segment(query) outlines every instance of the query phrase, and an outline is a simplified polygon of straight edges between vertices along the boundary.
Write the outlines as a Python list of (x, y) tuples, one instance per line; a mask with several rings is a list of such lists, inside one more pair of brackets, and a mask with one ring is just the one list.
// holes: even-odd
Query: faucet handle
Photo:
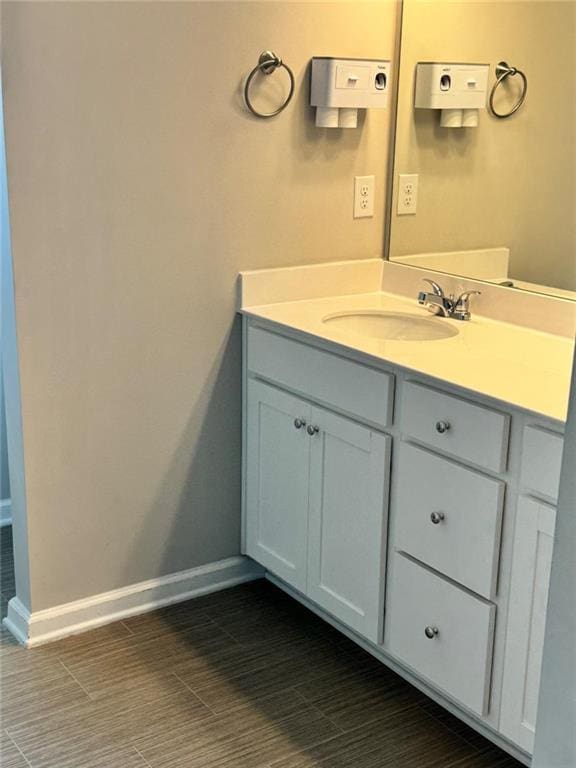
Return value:
[(445, 297), (444, 291), (438, 283), (433, 280), (427, 278), (423, 278), (423, 280), (431, 285), (433, 292), (436, 296), (443, 298)]
[(464, 292), (456, 299), (455, 306), (463, 306), (468, 305), (469, 297), (473, 295), (481, 295), (482, 292), (478, 290), (470, 290)]
[(481, 295), (481, 291), (475, 290), (470, 290), (462, 293), (456, 300), (453, 307), (452, 315), (455, 319), (464, 320), (469, 320), (471, 316), (469, 305), (469, 298), (473, 295)]

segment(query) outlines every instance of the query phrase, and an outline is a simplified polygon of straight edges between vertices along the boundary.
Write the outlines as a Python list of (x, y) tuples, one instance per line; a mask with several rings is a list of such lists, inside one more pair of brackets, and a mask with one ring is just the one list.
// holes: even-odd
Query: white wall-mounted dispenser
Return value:
[(485, 108), (489, 69), (489, 64), (443, 63), (426, 62), (417, 64), (416, 71), (415, 98), (414, 107), (441, 110), (440, 126), (450, 128), (474, 127), (478, 126), (479, 109)]
[(390, 62), (385, 60), (353, 59), (340, 59), (328, 57), (314, 57), (312, 60), (310, 106), (316, 107), (316, 126), (324, 128), (355, 128), (357, 124), (357, 109), (372, 108), (382, 108), (386, 106), (390, 80)]

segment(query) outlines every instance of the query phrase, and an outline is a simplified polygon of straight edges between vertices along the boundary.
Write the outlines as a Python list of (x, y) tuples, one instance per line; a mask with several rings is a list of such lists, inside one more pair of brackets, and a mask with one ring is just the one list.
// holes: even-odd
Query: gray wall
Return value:
[[(93, 3), (3, 2), (2, 7), (3, 77), (21, 395), (32, 610), (38, 610), (237, 554), (239, 550), (240, 506), (240, 339), (235, 313), (236, 274), (241, 269), (377, 256), (382, 252), (390, 111), (371, 110), (359, 130), (331, 132), (316, 129), (308, 106), (307, 65), (313, 55), (392, 57), (396, 16), (396, 3), (190, 2)], [(241, 81), (267, 46), (272, 46), (294, 68), (298, 88), (291, 106), (275, 120), (256, 120), (242, 107)], [(375, 218), (352, 219), (353, 175), (377, 174)], [(280, 73), (266, 81), (260, 107), (269, 109), (283, 94)]]
[[(6, 405), (6, 431), (10, 448), (8, 459), (10, 470), (10, 486), (16, 589), (17, 594), (24, 606), (30, 607), (29, 557), (26, 506), (26, 497), (22, 433), (20, 387), (18, 365), (18, 351), (15, 322), (15, 313), (8, 205), (6, 177), (4, 127), (2, 94), (0, 90), (0, 273), (2, 278), (0, 282), (0, 295), (3, 380)], [(2, 15), (2, 8), (0, 4), (0, 23)]]
[[(3, 325), (1, 325), (2, 331), (0, 334), (0, 500), (6, 500), (10, 498), (10, 490), (7, 441), (4, 381), (2, 355), (4, 344), (4, 334)], [(0, 131), (0, 135), (2, 139), (0, 146), (0, 184), (5, 176), (5, 159), (3, 143), (3, 131)], [(6, 278), (4, 270), (0, 268), (0, 276), (3, 282)]]
[[(0, 500), (6, 500), (10, 498), (10, 488), (8, 462), (7, 437), (6, 434), (6, 420), (3, 375), (1, 357), (0, 355)], [(4, 171), (0, 168), (0, 174)]]

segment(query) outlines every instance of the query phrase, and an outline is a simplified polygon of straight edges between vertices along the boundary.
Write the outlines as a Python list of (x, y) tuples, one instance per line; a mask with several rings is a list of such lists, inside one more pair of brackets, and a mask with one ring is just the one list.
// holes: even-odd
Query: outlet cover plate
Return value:
[(416, 214), (418, 197), (418, 174), (399, 174), (398, 181), (397, 210), (397, 215), (412, 215)]
[(354, 218), (374, 217), (374, 211), (375, 175), (367, 176), (354, 176), (354, 199), (353, 214)]

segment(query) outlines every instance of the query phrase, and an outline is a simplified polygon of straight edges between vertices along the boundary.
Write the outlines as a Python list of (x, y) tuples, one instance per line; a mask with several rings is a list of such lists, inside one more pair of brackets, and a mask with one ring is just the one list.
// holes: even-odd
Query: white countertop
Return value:
[[(434, 317), (414, 301), (394, 294), (378, 291), (367, 293), (283, 302), (242, 308), (242, 313), (337, 345), (343, 350), (353, 350), (393, 365), (446, 382), (560, 422), (566, 422), (574, 342), (568, 338), (486, 318), (476, 314), (468, 322)], [(322, 322), (324, 318), (334, 312), (375, 310), (408, 313), (452, 325), (458, 329), (458, 335), (447, 339), (428, 341), (400, 341), (384, 340), (348, 333)]]

